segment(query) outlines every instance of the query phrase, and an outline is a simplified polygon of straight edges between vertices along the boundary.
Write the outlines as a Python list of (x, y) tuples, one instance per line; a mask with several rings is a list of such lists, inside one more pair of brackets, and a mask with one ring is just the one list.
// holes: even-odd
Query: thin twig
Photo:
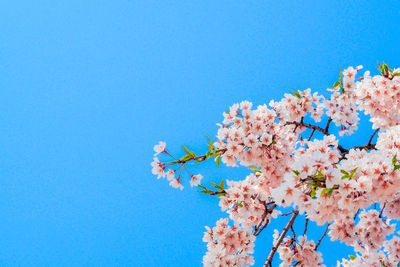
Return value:
[(328, 229), (328, 228), (330, 225), (330, 223), (327, 224), (329, 225), (327, 225), (325, 230), (322, 236), (318, 242), (315, 248), (315, 252), (316, 251), (318, 247), (321, 243), (323, 238), (326, 236)]
[(379, 127), (378, 130), (377, 128), (371, 136), (369, 140), (367, 145), (370, 145), (372, 141), (373, 138), (380, 129)]
[(280, 214), (283, 216), (286, 216), (291, 214), (295, 212), (295, 210), (292, 211), (287, 213)]
[(355, 220), (360, 210), (361, 209), (358, 209), (353, 218)]
[(382, 214), (386, 206), (386, 200), (385, 203), (384, 203), (379, 215), (379, 218), (383, 217), (382, 216)]
[(297, 216), (299, 212), (297, 211), (295, 211), (287, 224), (283, 230), (278, 240), (277, 241), (276, 245), (273, 246), (267, 259), (263, 266), (265, 267), (272, 266), (271, 263), (274, 255), (278, 247), (279, 247), (283, 240), (289, 228), (293, 225), (294, 221)]
[(305, 221), (305, 226), (303, 236), (306, 235), (308, 224), (309, 220), (307, 217)]
[(307, 140), (308, 141), (310, 141), (315, 131), (315, 129), (313, 129), (310, 135)]
[[(301, 126), (311, 129), (316, 130), (326, 135), (329, 135), (328, 129), (327, 128), (329, 128), (329, 125), (327, 125), (328, 127), (326, 128), (324, 129), (318, 126), (310, 124), (305, 123), (301, 121), (302, 122), (291, 121), (293, 122), (286, 122), (286, 125), (290, 125), (291, 124), (296, 125), (296, 127)], [(337, 147), (341, 153), (348, 153), (348, 150), (344, 148), (340, 145), (337, 146)]]
[(293, 239), (291, 240), (295, 241), (296, 240), (296, 236), (295, 232), (293, 228), (293, 225), (291, 225), (290, 228), (293, 234)]

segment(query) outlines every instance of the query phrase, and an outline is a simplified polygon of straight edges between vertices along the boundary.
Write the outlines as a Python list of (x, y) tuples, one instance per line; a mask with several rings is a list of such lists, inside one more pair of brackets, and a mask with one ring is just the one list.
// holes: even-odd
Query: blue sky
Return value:
[[(279, 98), (293, 88), (323, 90), (336, 82), (340, 68), (362, 64), (376, 73), (376, 62), (383, 60), (393, 67), (400, 67), (400, 38), (399, 31), (400, 5), (397, 1), (332, 1), (85, 1), (9, 1), (1, 3), (0, 58), (0, 126), (0, 266), (199, 266), (207, 246), (201, 241), (205, 225), (213, 226), (217, 219), (227, 216), (220, 211), (216, 199), (197, 193), (184, 181), (185, 190), (180, 192), (168, 186), (167, 181), (159, 181), (151, 174), (152, 148), (159, 140), (166, 141), (169, 149), (176, 154), (183, 153), (180, 145), (185, 144), (199, 154), (207, 148), (205, 134), (214, 137), (223, 111), (233, 103), (246, 99), (260, 105)], [(206, 180), (241, 179), (247, 175), (246, 169), (218, 168), (211, 162), (191, 169), (196, 173), (202, 173)], [(338, 257), (345, 257), (352, 252), (337, 243), (331, 244), (325, 240), (321, 247), (327, 265), (332, 265)], [(261, 234), (256, 243), (256, 266), (260, 266), (266, 259), (271, 243), (272, 226)], [(371, 132), (364, 126), (357, 137), (366, 139)], [(312, 228), (310, 232), (318, 238), (323, 229)], [(355, 143), (354, 139), (344, 139), (343, 143), (346, 147)], [(285, 222), (285, 218), (275, 226), (279, 229)]]

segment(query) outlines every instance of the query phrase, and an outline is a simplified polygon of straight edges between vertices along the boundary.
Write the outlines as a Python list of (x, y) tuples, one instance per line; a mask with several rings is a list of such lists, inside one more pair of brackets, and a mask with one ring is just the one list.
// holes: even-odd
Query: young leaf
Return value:
[(311, 196), (312, 198), (316, 198), (316, 191), (314, 187), (311, 191), (310, 197)]
[(353, 177), (358, 168), (357, 166), (351, 173), (350, 176), (350, 178), (354, 178)]
[(348, 255), (351, 260), (353, 260), (357, 258), (353, 255)]
[(301, 95), (299, 93), (297, 89), (297, 91), (291, 90), (291, 91), (297, 98), (301, 99)]
[(339, 81), (336, 81), (333, 86), (328, 89), (332, 89), (335, 88), (341, 84)]
[(182, 146), (183, 148), (188, 155), (190, 154), (190, 152), (183, 144)]
[(292, 170), (292, 171), (294, 174), (299, 175), (301, 173), (297, 170)]
[(217, 162), (218, 167), (220, 167), (220, 161), (221, 155), (218, 155), (215, 159), (216, 164)]
[(324, 188), (321, 192), (320, 196), (324, 195), (327, 191), (328, 193), (329, 188)]
[(217, 189), (221, 189), (220, 186), (210, 181), (210, 183), (213, 187)]
[(208, 138), (209, 142), (209, 145), (208, 146), (211, 151), (214, 147), (213, 146), (213, 144), (209, 136), (208, 135), (204, 135)]
[(208, 189), (204, 186), (200, 184), (199, 183), (198, 187), (202, 188), (206, 190)]
[(341, 69), (340, 72), (340, 83), (343, 83), (343, 69)]
[(191, 155), (187, 154), (181, 158), (180, 159), (181, 161), (185, 161), (190, 159), (193, 157)]
[(334, 190), (334, 188), (329, 188), (328, 193), (329, 198), (332, 194)]

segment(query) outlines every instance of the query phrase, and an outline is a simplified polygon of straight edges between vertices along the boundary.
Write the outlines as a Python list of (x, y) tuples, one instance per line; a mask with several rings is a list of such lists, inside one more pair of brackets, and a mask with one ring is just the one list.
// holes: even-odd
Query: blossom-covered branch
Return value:
[[(183, 170), (189, 174), (191, 186), (198, 186), (199, 192), (219, 198), (219, 205), (230, 217), (218, 221), (214, 228), (208, 227), (204, 237), (208, 250), (202, 261), (205, 266), (246, 266), (255, 264), (252, 256), (255, 238), (278, 217), (291, 215), (291, 219), (281, 232), (275, 230), (273, 246), (264, 265), (270, 266), (277, 252), (284, 266), (323, 266), (322, 253), (316, 250), (327, 235), (333, 241), (338, 240), (354, 248), (355, 254), (338, 262), (342, 266), (394, 266), (400, 262), (400, 233), (395, 233), (396, 221), (400, 219), (400, 129), (400, 69), (391, 69), (384, 63), (379, 65), (380, 75), (371, 76), (369, 70), (360, 75), (361, 66), (341, 70), (338, 79), (328, 91), (330, 95), (326, 97), (310, 89), (293, 91), (287, 94), (279, 101), (273, 101), (253, 108), (253, 103), (246, 101), (232, 105), (223, 115), (223, 120), (219, 127), (215, 142), (208, 138), (207, 152), (199, 156), (183, 146), (185, 153), (182, 157), (175, 157), (166, 150), (164, 141), (155, 146), (155, 156), (152, 164), (154, 174), (161, 178), (167, 177), (171, 186), (182, 189)], [(215, 183), (210, 181), (212, 188), (200, 183), (202, 175), (191, 175), (189, 165), (203, 162), (209, 159), (232, 167), (245, 166), (251, 171), (243, 180), (225, 180)], [(346, 148), (340, 144), (342, 135), (351, 136), (358, 128), (360, 121), (359, 112), (365, 112), (372, 124), (371, 136), (364, 142), (354, 142), (354, 146)], [(327, 225), (317, 244), (306, 236), (309, 220), (320, 226)], [(303, 234), (296, 233), (293, 223), (297, 216), (306, 216)], [(331, 133), (335, 132), (334, 126), (339, 131), (337, 136)], [(323, 118), (326, 124), (320, 125)], [(293, 209), (289, 213), (285, 208)]]

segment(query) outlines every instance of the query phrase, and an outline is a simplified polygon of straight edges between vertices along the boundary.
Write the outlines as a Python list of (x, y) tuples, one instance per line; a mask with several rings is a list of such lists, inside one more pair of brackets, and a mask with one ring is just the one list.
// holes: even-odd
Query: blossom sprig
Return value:
[(390, 67), (389, 69), (388, 65), (384, 62), (383, 61), (381, 65), (378, 61), (378, 67), (380, 72), (385, 78), (392, 79), (396, 76), (400, 76), (400, 71), (397, 71), (393, 72), (393, 71)]
[[(210, 158), (214, 158), (216, 163), (219, 167), (221, 157), (227, 149), (218, 149), (214, 148), (210, 138), (208, 137), (210, 144), (207, 145), (209, 149), (206, 154), (198, 156), (192, 151), (187, 148), (186, 146), (182, 146), (186, 154), (180, 158), (175, 157), (166, 150), (166, 143), (161, 141), (153, 147), (155, 152), (153, 161), (151, 164), (152, 168), (152, 173), (158, 176), (157, 178), (166, 177), (172, 187), (176, 188), (183, 189), (183, 184), (182, 186), (181, 180), (183, 169), (189, 174), (190, 178), (190, 183), (191, 187), (199, 185), (203, 177), (201, 174), (193, 175), (189, 170), (186, 165), (188, 163), (192, 164), (196, 164), (204, 161)], [(160, 162), (157, 156), (160, 154), (165, 154), (171, 157), (174, 160), (165, 162)], [(179, 172), (178, 176), (179, 177), (175, 178), (175, 173)]]
[(220, 197), (226, 195), (224, 180), (222, 179), (220, 184), (219, 185), (214, 183), (210, 181), (209, 182), (216, 190), (209, 189), (203, 185), (201, 184), (197, 185), (203, 190), (198, 190), (198, 192), (205, 194), (211, 195), (215, 195), (218, 197)]

